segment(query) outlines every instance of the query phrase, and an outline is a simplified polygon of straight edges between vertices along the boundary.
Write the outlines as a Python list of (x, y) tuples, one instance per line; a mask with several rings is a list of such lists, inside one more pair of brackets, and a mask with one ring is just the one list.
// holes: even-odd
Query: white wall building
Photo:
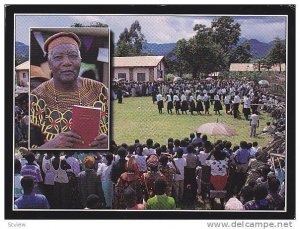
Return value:
[(114, 57), (112, 65), (113, 67), (113, 76), (114, 80), (124, 79), (129, 82), (132, 81), (141, 81), (139, 82), (155, 81), (165, 79), (165, 61), (163, 56), (134, 56), (132, 57)]

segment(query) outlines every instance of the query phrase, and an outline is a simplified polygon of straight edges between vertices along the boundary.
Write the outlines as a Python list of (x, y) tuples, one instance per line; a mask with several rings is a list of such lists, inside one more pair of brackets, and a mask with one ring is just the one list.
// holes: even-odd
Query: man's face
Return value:
[(49, 67), (52, 72), (54, 78), (58, 80), (63, 84), (70, 83), (74, 82), (77, 78), (79, 73), (81, 61), (80, 53), (79, 52), (78, 47), (75, 46), (71, 44), (63, 44), (57, 46), (53, 48), (50, 54), (48, 59), (49, 63)]

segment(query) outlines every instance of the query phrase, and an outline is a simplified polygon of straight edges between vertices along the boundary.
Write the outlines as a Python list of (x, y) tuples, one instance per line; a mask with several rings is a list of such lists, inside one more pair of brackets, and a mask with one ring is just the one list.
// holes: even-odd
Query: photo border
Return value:
[[(194, 210), (166, 211), (145, 211), (103, 210), (99, 211), (91, 210), (24, 210), (12, 211), (13, 202), (12, 193), (12, 188), (13, 171), (11, 166), (13, 163), (13, 151), (14, 129), (13, 115), (9, 113), (14, 107), (14, 84), (13, 77), (5, 77), (5, 83), (6, 87), (5, 96), (5, 158), (5, 219), (279, 219), (295, 219), (295, 123), (295, 19), (295, 5), (71, 5), (39, 5), (5, 5), (5, 76), (14, 76), (14, 62), (12, 61), (15, 50), (14, 38), (15, 34), (15, 14), (76, 14), (80, 15), (87, 14), (150, 14), (181, 15), (188, 14), (199, 15), (212, 14), (217, 15), (222, 14), (235, 15), (239, 14), (244, 15), (288, 15), (287, 66), (287, 111), (288, 117), (287, 119), (288, 127), (286, 135), (286, 151), (288, 156), (286, 173), (289, 180), (286, 186), (286, 207), (287, 211), (283, 212), (263, 211), (257, 211), (229, 212), (222, 210), (214, 210), (198, 211)], [(112, 115), (112, 108), (110, 103), (110, 111)], [(111, 73), (113, 62), (110, 66)], [(110, 135), (113, 134), (110, 127)]]

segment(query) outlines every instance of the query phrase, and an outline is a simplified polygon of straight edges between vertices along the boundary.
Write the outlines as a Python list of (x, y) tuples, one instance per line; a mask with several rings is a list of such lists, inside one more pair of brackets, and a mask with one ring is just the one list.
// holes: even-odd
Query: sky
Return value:
[[(184, 16), (174, 15), (175, 16), (167, 15), (79, 15), (16, 15), (16, 40), (29, 45), (29, 27), (70, 27), (72, 24), (77, 23), (88, 25), (94, 22), (100, 22), (108, 25), (114, 33), (114, 37), (115, 43), (118, 39), (119, 35), (125, 28), (129, 28), (132, 23), (136, 20), (138, 20), (141, 26), (144, 35), (148, 43), (175, 43), (180, 39), (184, 38), (187, 39), (191, 37), (195, 34), (193, 28), (195, 24), (203, 24), (210, 28), (212, 20), (216, 18), (216, 16), (199, 15), (188, 15)], [(270, 42), (276, 37), (284, 39), (286, 35), (286, 16), (233, 16), (234, 20), (241, 25), (241, 37), (249, 39), (256, 39), (262, 42)]]

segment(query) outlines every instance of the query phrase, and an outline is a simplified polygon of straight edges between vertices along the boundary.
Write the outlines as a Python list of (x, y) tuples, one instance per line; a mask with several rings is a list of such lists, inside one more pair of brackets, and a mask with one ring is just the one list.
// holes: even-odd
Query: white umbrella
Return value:
[(257, 83), (260, 85), (269, 85), (269, 82), (266, 80), (261, 80)]
[(174, 77), (173, 81), (176, 82), (177, 81), (181, 81), (182, 79), (183, 78), (176, 76), (178, 77)]

